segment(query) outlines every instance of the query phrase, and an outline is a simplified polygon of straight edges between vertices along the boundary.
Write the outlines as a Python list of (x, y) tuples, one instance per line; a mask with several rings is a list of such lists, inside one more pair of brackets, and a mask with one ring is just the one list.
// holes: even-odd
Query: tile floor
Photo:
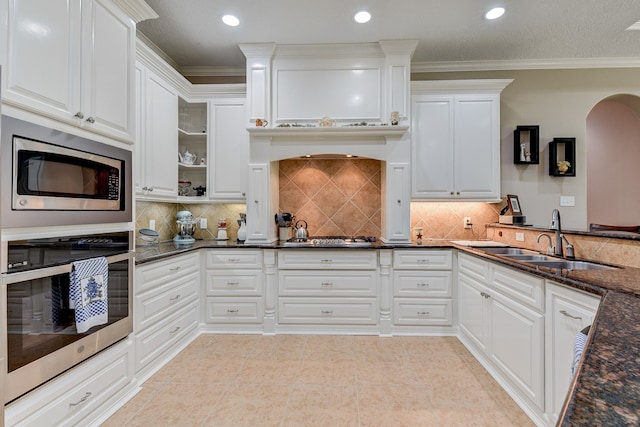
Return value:
[(457, 339), (452, 337), (401, 337), (286, 335), (270, 336), (246, 335), (201, 335), (174, 359), (143, 384), (143, 390), (104, 423), (103, 427), (122, 426), (297, 426), (529, 426), (534, 425)]

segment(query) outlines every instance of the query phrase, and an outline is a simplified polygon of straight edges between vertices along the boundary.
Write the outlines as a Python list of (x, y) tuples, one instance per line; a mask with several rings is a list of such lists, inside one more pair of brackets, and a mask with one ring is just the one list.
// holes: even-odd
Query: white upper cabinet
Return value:
[(214, 99), (209, 103), (210, 119), (210, 167), (208, 193), (210, 199), (225, 201), (237, 201), (244, 202), (248, 185), (249, 173), (248, 169), (249, 157), (249, 136), (245, 124), (246, 115), (245, 106), (245, 98)]
[(466, 81), (434, 81), (414, 82), (412, 88), (412, 198), (416, 200), (447, 200), (454, 199), (488, 201), (500, 200), (500, 92), (511, 80), (470, 80)]
[(34, 0), (8, 0), (2, 3), (2, 15), (8, 22), (5, 33), (7, 42), (1, 48), (3, 69), (2, 82), (3, 102), (111, 137), (132, 143), (135, 117), (134, 99), (135, 22), (109, 0), (49, 0), (45, 2)]
[(138, 122), (137, 126), (135, 188), (137, 195), (151, 199), (176, 199), (178, 194), (178, 96), (172, 86), (150, 70), (138, 63), (136, 70), (139, 83), (137, 93)]

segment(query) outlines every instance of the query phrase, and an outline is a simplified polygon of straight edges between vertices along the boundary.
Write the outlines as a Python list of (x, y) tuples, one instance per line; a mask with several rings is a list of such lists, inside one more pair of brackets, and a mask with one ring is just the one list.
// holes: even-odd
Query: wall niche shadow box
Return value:
[(549, 144), (549, 176), (576, 176), (575, 170), (576, 154), (575, 138), (554, 138)]
[(539, 164), (539, 125), (518, 125), (514, 131), (514, 141), (513, 145), (514, 149), (514, 164)]

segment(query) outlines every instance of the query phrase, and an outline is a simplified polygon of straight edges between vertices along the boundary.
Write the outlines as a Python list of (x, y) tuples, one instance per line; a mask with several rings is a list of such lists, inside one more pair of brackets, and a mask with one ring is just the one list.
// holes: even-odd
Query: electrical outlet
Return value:
[(515, 240), (518, 241), (524, 242), (525, 240), (525, 238), (524, 233), (518, 232), (516, 232), (515, 235)]
[(463, 225), (465, 229), (469, 229), (472, 228), (472, 224), (471, 217), (464, 217), (463, 220)]
[(155, 230), (156, 225), (156, 221), (152, 219), (150, 220), (149, 221), (149, 229), (151, 230)]
[(207, 229), (207, 218), (201, 218), (200, 221), (200, 228), (203, 229)]

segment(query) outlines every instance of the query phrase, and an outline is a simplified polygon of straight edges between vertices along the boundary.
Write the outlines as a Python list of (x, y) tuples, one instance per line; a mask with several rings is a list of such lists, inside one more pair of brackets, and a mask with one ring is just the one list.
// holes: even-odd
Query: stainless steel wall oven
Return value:
[[(7, 339), (6, 343), (8, 372), (5, 388), (5, 403), (9, 402), (129, 335), (133, 330), (132, 307), (132, 289), (134, 257), (132, 231), (118, 232), (76, 236), (32, 239), (3, 242), (3, 253), (7, 254), (4, 260), (0, 299), (2, 306), (2, 318), (0, 324), (7, 325)], [(80, 332), (74, 314), (79, 309), (70, 296), (74, 286), (70, 274), (76, 262), (86, 260), (99, 260), (104, 263), (106, 258), (108, 273), (104, 289), (105, 323), (91, 327), (85, 332)]]

